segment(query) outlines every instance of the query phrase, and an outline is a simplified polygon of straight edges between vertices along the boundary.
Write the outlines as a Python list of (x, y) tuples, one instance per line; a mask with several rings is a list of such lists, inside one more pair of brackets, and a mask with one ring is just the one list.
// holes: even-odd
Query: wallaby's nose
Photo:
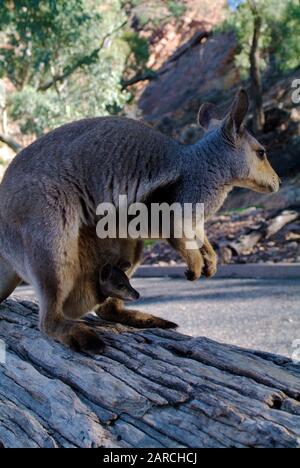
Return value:
[(135, 290), (133, 296), (134, 300), (139, 300), (140, 298), (140, 294), (136, 291)]

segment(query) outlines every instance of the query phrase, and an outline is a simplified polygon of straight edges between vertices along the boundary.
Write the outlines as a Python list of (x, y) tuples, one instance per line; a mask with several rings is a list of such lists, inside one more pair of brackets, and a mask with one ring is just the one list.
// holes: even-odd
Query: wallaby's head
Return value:
[(139, 293), (132, 287), (126, 274), (124, 273), (132, 266), (128, 263), (117, 266), (113, 266), (109, 264), (104, 265), (101, 269), (99, 279), (101, 292), (104, 296), (109, 297), (117, 298), (126, 301), (131, 301), (138, 300), (140, 297)]
[(224, 164), (228, 164), (231, 170), (232, 178), (231, 182), (233, 186), (248, 188), (255, 191), (262, 192), (277, 192), (280, 187), (280, 179), (268, 161), (266, 150), (246, 129), (244, 125), (249, 107), (249, 100), (246, 90), (241, 90), (236, 97), (230, 111), (224, 119), (220, 119), (217, 107), (212, 104), (204, 104), (199, 111), (199, 123), (207, 132), (213, 134), (215, 131), (218, 147), (224, 148)]

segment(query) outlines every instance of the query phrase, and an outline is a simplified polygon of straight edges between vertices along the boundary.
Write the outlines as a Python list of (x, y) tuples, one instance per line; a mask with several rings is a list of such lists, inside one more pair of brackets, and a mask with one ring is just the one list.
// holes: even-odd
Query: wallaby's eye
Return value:
[(264, 159), (266, 155), (266, 152), (263, 148), (262, 150), (258, 150), (257, 153), (258, 157), (263, 160)]

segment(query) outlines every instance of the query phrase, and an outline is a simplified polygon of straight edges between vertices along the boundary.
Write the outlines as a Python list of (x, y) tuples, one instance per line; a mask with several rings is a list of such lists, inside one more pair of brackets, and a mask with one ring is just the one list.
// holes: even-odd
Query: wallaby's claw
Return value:
[(203, 273), (206, 278), (210, 278), (214, 276), (217, 272), (217, 257), (209, 258), (209, 259), (204, 257), (204, 264)]
[(185, 275), (188, 281), (195, 281), (199, 278), (194, 271), (188, 270), (186, 270)]
[(203, 272), (203, 273), (206, 278), (210, 278), (214, 277), (217, 272), (217, 267), (209, 267), (205, 266)]

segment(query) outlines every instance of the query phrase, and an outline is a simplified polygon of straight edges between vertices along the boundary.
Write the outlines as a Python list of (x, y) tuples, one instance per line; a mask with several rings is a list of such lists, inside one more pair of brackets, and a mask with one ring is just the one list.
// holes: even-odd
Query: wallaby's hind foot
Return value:
[(101, 354), (103, 351), (105, 346), (103, 341), (98, 337), (97, 333), (88, 326), (80, 322), (61, 320), (49, 326), (50, 325), (41, 324), (41, 330), (48, 336), (54, 339), (58, 342), (72, 349), (73, 351), (97, 354)]
[(21, 281), (20, 278), (2, 256), (0, 254), (0, 302), (4, 301), (15, 289)]
[(83, 324), (78, 323), (70, 327), (70, 330), (61, 337), (61, 341), (68, 346), (73, 350), (77, 352), (81, 352), (97, 354), (101, 354), (105, 347), (104, 343), (93, 330), (89, 327)]
[(121, 301), (108, 300), (103, 306), (99, 306), (96, 312), (99, 317), (105, 320), (122, 324), (130, 326), (137, 328), (160, 328), (167, 329), (176, 328), (178, 325), (175, 323), (147, 313), (141, 312), (137, 310), (133, 310), (125, 309)]
[(109, 316), (109, 318), (104, 318), (107, 320), (117, 322), (131, 326), (137, 328), (161, 328), (166, 329), (177, 328), (178, 325), (176, 323), (163, 319), (159, 317), (136, 310), (123, 309), (122, 311), (118, 311), (118, 314), (113, 316)]

